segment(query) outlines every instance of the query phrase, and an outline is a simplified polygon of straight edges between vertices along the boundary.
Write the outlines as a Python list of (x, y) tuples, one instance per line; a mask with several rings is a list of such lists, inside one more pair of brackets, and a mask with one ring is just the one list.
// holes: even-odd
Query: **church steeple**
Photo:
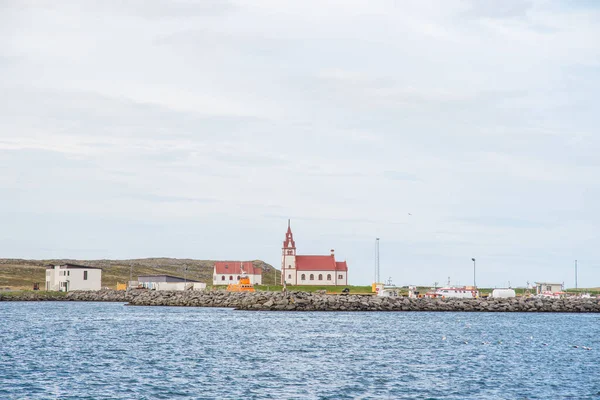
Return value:
[(296, 284), (297, 277), (296, 268), (296, 249), (295, 242), (293, 238), (293, 234), (291, 230), (290, 221), (288, 218), (288, 228), (283, 242), (282, 253), (282, 268), (281, 281), (282, 285), (289, 284)]
[[(296, 248), (294, 239), (293, 238), (293, 234), (291, 230), (290, 221), (288, 218), (288, 228), (286, 234), (285, 239), (283, 242), (283, 247), (284, 251), (290, 249), (288, 250), (293, 250), (295, 254), (295, 252)], [(288, 251), (287, 254), (291, 254)]]

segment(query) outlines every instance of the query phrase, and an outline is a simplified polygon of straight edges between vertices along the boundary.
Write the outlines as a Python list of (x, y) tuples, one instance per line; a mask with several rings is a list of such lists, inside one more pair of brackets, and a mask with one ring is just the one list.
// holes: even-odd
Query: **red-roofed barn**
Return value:
[(262, 269), (260, 268), (254, 267), (253, 263), (249, 261), (244, 262), (238, 261), (220, 261), (215, 263), (213, 278), (213, 285), (227, 285), (231, 283), (238, 283), (243, 270), (250, 279), (250, 283), (258, 285), (262, 284)]
[(317, 285), (321, 286), (330, 285), (334, 286), (339, 285), (347, 285), (347, 279), (348, 269), (346, 261), (335, 261), (334, 249), (330, 255), (297, 255), (295, 243), (289, 222), (282, 250), (282, 285), (284, 278), (287, 285)]

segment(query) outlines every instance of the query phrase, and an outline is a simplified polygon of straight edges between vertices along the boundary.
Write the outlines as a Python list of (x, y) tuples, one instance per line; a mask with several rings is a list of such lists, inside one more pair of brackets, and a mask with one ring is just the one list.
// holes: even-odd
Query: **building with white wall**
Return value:
[(563, 291), (563, 284), (561, 283), (536, 282), (535, 282), (536, 288), (536, 294), (540, 295), (541, 294), (552, 294), (559, 293)]
[(194, 280), (168, 275), (147, 275), (145, 276), (139, 276), (138, 281), (130, 282), (130, 287), (144, 288), (154, 290), (204, 290), (206, 287), (206, 283), (201, 282)]
[(252, 285), (262, 285), (262, 268), (255, 267), (251, 261), (241, 262), (243, 261), (220, 261), (215, 263), (213, 277), (213, 285), (223, 285), (236, 284), (239, 282), (242, 271), (246, 273)]
[(282, 249), (282, 284), (293, 285), (337, 286), (340, 285), (347, 285), (348, 273), (347, 261), (336, 261), (334, 251), (332, 249), (330, 255), (297, 255), (295, 243), (291, 229), (289, 219), (288, 221), (288, 227)]
[(101, 290), (101, 282), (102, 268), (66, 263), (61, 265), (50, 265), (46, 267), (46, 290), (51, 291), (63, 291), (86, 290)]

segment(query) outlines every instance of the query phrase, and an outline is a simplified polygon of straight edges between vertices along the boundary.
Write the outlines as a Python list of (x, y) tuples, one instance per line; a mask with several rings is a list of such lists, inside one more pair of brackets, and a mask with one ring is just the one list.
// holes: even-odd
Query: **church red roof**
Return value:
[(220, 261), (215, 263), (215, 274), (241, 274), (241, 264), (245, 272), (250, 275), (258, 275), (262, 274), (262, 269), (254, 266), (252, 262), (230, 261)]
[(336, 262), (334, 256), (330, 255), (296, 255), (296, 269), (299, 271), (333, 271), (338, 270), (343, 271), (347, 271), (347, 267), (346, 262)]

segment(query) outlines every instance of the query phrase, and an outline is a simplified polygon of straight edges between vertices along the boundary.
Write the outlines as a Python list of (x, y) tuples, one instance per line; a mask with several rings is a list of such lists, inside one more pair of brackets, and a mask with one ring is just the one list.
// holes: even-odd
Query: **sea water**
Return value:
[(126, 306), (119, 303), (47, 302), (0, 302), (0, 399), (394, 399), (600, 399), (600, 314), (404, 312), (247, 312), (228, 309)]

